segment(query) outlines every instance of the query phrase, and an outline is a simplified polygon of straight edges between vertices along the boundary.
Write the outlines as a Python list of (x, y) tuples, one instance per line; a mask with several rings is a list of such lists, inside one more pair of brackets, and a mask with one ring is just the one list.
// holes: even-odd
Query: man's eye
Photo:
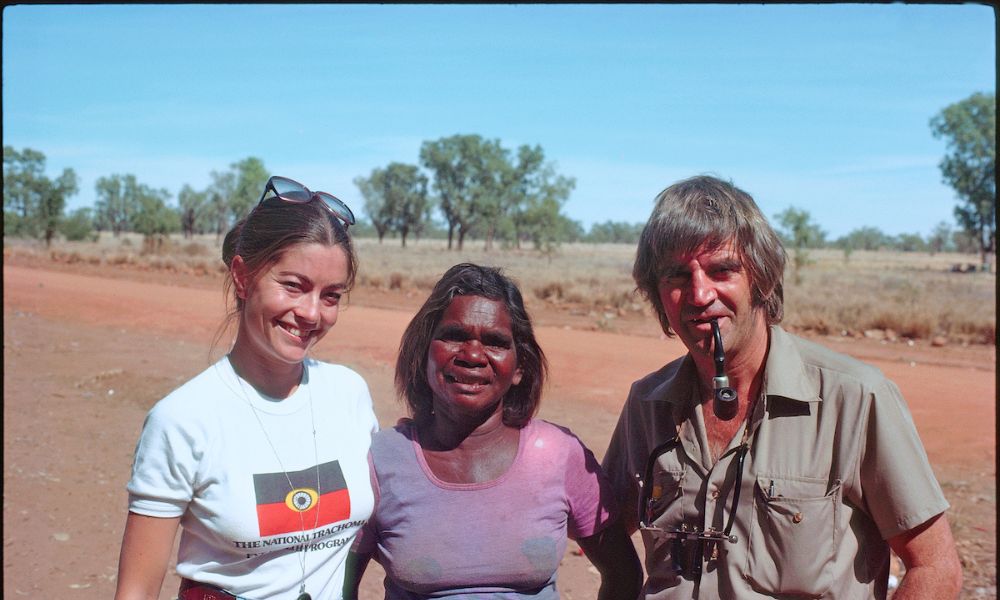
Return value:
[(737, 266), (730, 266), (721, 266), (713, 270), (713, 275), (717, 278), (728, 278), (740, 271)]
[(292, 290), (299, 290), (301, 287), (298, 282), (290, 281), (284, 281), (280, 284), (287, 289)]
[(338, 293), (329, 293), (324, 295), (325, 302), (329, 305), (334, 305), (339, 304), (341, 299), (342, 295)]

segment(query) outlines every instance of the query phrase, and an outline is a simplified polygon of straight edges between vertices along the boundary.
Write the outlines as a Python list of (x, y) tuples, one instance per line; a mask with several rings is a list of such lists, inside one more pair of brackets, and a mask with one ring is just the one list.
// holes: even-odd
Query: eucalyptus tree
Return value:
[(536, 248), (549, 252), (569, 237), (572, 227), (568, 226), (567, 218), (562, 214), (562, 209), (575, 185), (575, 179), (558, 174), (553, 164), (545, 161), (544, 150), (539, 146), (522, 145), (518, 149), (517, 160), (508, 170), (510, 176), (507, 187), (507, 208), (512, 226), (515, 245), (519, 248), (521, 239), (530, 239)]
[(408, 235), (412, 232), (420, 232), (429, 218), (430, 204), (428, 193), (428, 178), (420, 171), (418, 166), (396, 162), (392, 162), (384, 168), (375, 168), (368, 177), (357, 177), (354, 181), (365, 200), (364, 209), (376, 230), (381, 244), (386, 232), (391, 230), (400, 233), (402, 246), (405, 247)]
[(132, 230), (144, 236), (144, 244), (147, 250), (158, 249), (164, 236), (180, 229), (180, 221), (178, 212), (166, 205), (171, 195), (164, 189), (155, 189), (140, 183), (135, 190), (136, 209), (132, 215)]
[(935, 137), (946, 139), (948, 152), (939, 165), (945, 182), (955, 190), (960, 203), (954, 209), (957, 222), (969, 236), (975, 239), (983, 265), (989, 267), (989, 258), (996, 250), (996, 102), (994, 93), (976, 93), (961, 101), (950, 105), (930, 120), (930, 126)]
[(210, 229), (211, 223), (209, 211), (209, 190), (196, 191), (189, 184), (184, 184), (178, 194), (178, 207), (180, 227), (185, 238), (190, 238), (197, 234), (204, 233)]
[(357, 176), (353, 181), (358, 188), (364, 200), (363, 209), (375, 229), (380, 245), (383, 241), (385, 234), (389, 232), (392, 226), (394, 215), (385, 193), (384, 178), (384, 169), (375, 168), (368, 177)]
[(233, 183), (228, 203), (231, 216), (234, 220), (238, 220), (247, 215), (259, 199), (269, 176), (263, 161), (259, 158), (251, 156), (231, 164), (230, 171), (233, 175)]
[(793, 248), (793, 271), (795, 283), (801, 283), (801, 269), (812, 262), (806, 249), (820, 247), (824, 244), (826, 234), (812, 219), (811, 214), (804, 210), (790, 207), (775, 216), (779, 225), (779, 234), (787, 244)]
[(10, 146), (4, 146), (4, 235), (41, 237), (49, 246), (62, 221), (67, 199), (78, 191), (78, 179), (72, 168), (66, 168), (54, 181), (45, 175), (45, 156), (42, 152), (28, 148), (19, 151)]
[(230, 200), (235, 196), (236, 176), (233, 171), (212, 171), (210, 174), (211, 183), (206, 190), (207, 196), (206, 218), (216, 235), (216, 241), (220, 240), (222, 235), (228, 230), (230, 222)]
[(476, 225), (482, 225), (485, 231), (495, 230), (504, 205), (503, 173), (506, 162), (506, 154), (498, 140), (487, 140), (478, 135), (456, 135), (423, 143), (420, 152), (420, 163), (432, 173), (432, 186), (448, 227), (448, 249), (452, 248), (457, 234), (457, 248), (461, 251), (466, 236)]
[(96, 197), (95, 206), (95, 216), (98, 228), (102, 230), (109, 230), (116, 237), (131, 228), (133, 216), (138, 207), (137, 195), (139, 183), (133, 174), (113, 174), (98, 178), (95, 184)]

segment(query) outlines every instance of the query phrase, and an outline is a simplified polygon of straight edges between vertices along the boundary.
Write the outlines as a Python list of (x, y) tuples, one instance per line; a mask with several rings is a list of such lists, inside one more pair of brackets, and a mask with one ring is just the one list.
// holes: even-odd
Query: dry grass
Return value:
[(920, 339), (942, 337), (965, 342), (993, 344), (996, 339), (996, 276), (983, 273), (953, 273), (949, 270), (954, 263), (977, 263), (976, 257), (963, 255), (889, 252), (854, 252), (846, 263), (840, 251), (813, 251), (815, 262), (803, 271), (800, 285), (786, 277), (785, 289), (786, 309), (785, 324), (790, 327), (824, 334), (863, 335), (874, 331), (889, 338)]
[(216, 243), (213, 236), (202, 236), (195, 240), (186, 240), (178, 236), (165, 238), (152, 244), (147, 244), (139, 234), (123, 234), (118, 238), (103, 233), (97, 242), (56, 242), (48, 249), (36, 242), (21, 240), (4, 240), (4, 256), (14, 255), (34, 260), (45, 259), (64, 264), (81, 264), (97, 266), (106, 266), (143, 271), (164, 271), (199, 276), (217, 276), (225, 271), (220, 259), (220, 245)]
[[(823, 334), (874, 335), (900, 339), (929, 339), (940, 337), (962, 342), (996, 344), (996, 275), (980, 273), (962, 274), (949, 272), (953, 263), (977, 263), (977, 257), (971, 255), (854, 251), (846, 261), (842, 251), (810, 251), (812, 263), (802, 271), (800, 284), (786, 276), (786, 327)], [(449, 266), (464, 261), (502, 267), (520, 286), (530, 309), (540, 304), (572, 313), (594, 316), (596, 327), (606, 326), (609, 318), (650, 311), (637, 296), (630, 276), (635, 246), (620, 244), (570, 244), (548, 257), (531, 250), (504, 249), (485, 252), (481, 242), (471, 241), (462, 252), (447, 250), (444, 240), (411, 241), (405, 250), (392, 240), (380, 245), (375, 239), (357, 239), (356, 243), (360, 264), (357, 285), (363, 288), (400, 291), (415, 297), (424, 296)], [(220, 245), (211, 234), (187, 241), (178, 236), (162, 241), (158, 250), (147, 247), (140, 236), (125, 233), (121, 239), (104, 234), (97, 242), (60, 242), (49, 251), (36, 243), (5, 240), (4, 255), (18, 254), (70, 264), (101, 265), (146, 271), (159, 270), (203, 277), (217, 277), (224, 271), (220, 259)]]

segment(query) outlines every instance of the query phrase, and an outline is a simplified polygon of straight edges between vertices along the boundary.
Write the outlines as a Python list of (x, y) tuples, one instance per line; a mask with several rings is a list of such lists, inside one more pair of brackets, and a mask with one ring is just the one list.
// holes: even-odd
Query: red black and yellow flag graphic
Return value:
[[(304, 526), (308, 529), (345, 520), (350, 517), (350, 498), (341, 467), (338, 461), (333, 461), (294, 472), (254, 474), (254, 483), (260, 536), (269, 536), (284, 533), (301, 532)], [(289, 479), (293, 486), (289, 490)]]

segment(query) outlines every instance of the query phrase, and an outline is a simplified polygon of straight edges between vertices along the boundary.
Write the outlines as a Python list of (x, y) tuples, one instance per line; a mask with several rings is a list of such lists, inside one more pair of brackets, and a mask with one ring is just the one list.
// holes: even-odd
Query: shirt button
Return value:
[(793, 515), (792, 519), (795, 524), (799, 523), (804, 519), (804, 515), (800, 512), (798, 512)]
[(711, 492), (711, 497), (713, 500), (717, 500), (719, 498), (720, 494), (719, 490), (716, 489)]

